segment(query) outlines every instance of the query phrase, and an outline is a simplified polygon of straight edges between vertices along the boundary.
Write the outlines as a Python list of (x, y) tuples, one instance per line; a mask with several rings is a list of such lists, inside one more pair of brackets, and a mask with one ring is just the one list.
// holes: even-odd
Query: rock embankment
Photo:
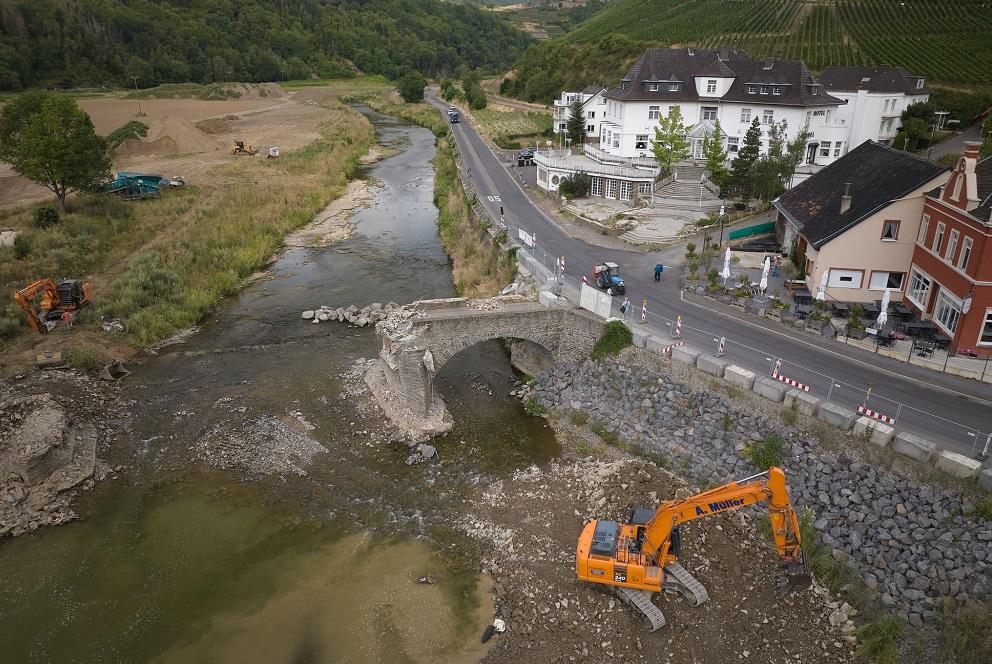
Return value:
[(391, 314), (399, 312), (405, 308), (393, 302), (384, 305), (376, 303), (360, 308), (353, 305), (346, 308), (339, 307), (335, 308), (325, 305), (320, 306), (319, 308), (303, 311), (301, 316), (302, 320), (308, 320), (315, 324), (323, 322), (346, 322), (361, 328), (384, 320)]
[(771, 436), (781, 436), (781, 451), (796, 507), (813, 511), (813, 524), (837, 559), (852, 562), (866, 584), (879, 592), (882, 600), (915, 626), (935, 620), (938, 600), (946, 596), (958, 600), (989, 597), (992, 586), (992, 524), (977, 515), (975, 505), (965, 496), (858, 461), (859, 443), (852, 441), (851, 450), (837, 453), (824, 449), (815, 438), (783, 424), (780, 420), (734, 402), (723, 393), (695, 389), (662, 371), (615, 360), (557, 367), (540, 377), (532, 393), (545, 407), (584, 412), (594, 422), (703, 485), (752, 474), (756, 469), (743, 452)]

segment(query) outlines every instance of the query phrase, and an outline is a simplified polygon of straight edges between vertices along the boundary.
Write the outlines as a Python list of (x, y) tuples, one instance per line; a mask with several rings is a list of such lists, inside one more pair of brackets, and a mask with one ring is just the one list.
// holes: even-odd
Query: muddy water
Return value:
[[(119, 479), (86, 495), (77, 508), (85, 520), (4, 543), (0, 556), (0, 660), (23, 662), (207, 661), (218, 662), (469, 662), (483, 654), (478, 637), (493, 611), (471, 544), (454, 529), (464, 495), (475, 490), (480, 474), (502, 474), (515, 467), (544, 462), (558, 452), (552, 433), (541, 419), (526, 417), (509, 392), (516, 378), (498, 341), (477, 345), (447, 363), (437, 386), (457, 422), (454, 432), (436, 441), (443, 463), (405, 467), (406, 446), (381, 433), (386, 425), (353, 391), (347, 375), (358, 358), (375, 356), (379, 349), (373, 332), (330, 323), (315, 325), (300, 320), (299, 311), (323, 304), (338, 306), (454, 295), (450, 266), (437, 237), (432, 175), (433, 137), (428, 131), (373, 114), (381, 143), (401, 151), (365, 173), (374, 186), (374, 203), (354, 216), (354, 235), (335, 248), (287, 250), (272, 266), (269, 275), (226, 304), (195, 338), (136, 368), (129, 379), (136, 419), (111, 452), (112, 461), (132, 465)], [(301, 439), (318, 445), (300, 451), (292, 447)], [(260, 452), (252, 445), (275, 441)], [(210, 447), (220, 437), (231, 445)]]

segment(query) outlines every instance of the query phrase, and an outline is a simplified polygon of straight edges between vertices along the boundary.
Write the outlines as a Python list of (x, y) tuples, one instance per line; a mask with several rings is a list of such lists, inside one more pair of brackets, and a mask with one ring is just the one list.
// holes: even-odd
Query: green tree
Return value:
[(65, 213), (65, 197), (73, 191), (91, 188), (109, 175), (111, 164), (104, 140), (96, 134), (89, 116), (69, 98), (62, 95), (39, 93), (27, 93), (8, 103), (0, 114), (0, 159), (9, 163), (21, 175), (46, 187), (56, 195), (60, 212)]
[(912, 118), (917, 118), (928, 124), (934, 121), (935, 108), (931, 102), (915, 102), (902, 111), (900, 118), (903, 123)]
[(782, 174), (782, 158), (769, 155), (765, 155), (756, 160), (750, 167), (748, 177), (749, 185), (748, 190), (757, 198), (764, 201), (771, 201), (785, 191)]
[(676, 105), (670, 109), (668, 116), (660, 119), (658, 125), (655, 129), (655, 135), (652, 141), (652, 151), (657, 162), (662, 168), (664, 173), (670, 173), (673, 165), (686, 158), (689, 153), (689, 146), (686, 136), (686, 128), (683, 122), (680, 106)]
[(399, 92), (406, 103), (415, 103), (423, 101), (426, 82), (422, 74), (414, 70), (410, 70), (401, 78), (398, 84)]
[(583, 115), (581, 102), (577, 98), (571, 107), (570, 115), (566, 123), (566, 136), (572, 145), (582, 145), (585, 141), (586, 134), (585, 125), (585, 119)]
[(894, 140), (894, 146), (903, 150), (911, 152), (917, 149), (921, 141), (928, 135), (929, 129), (927, 122), (918, 117), (910, 117), (904, 121), (899, 133), (903, 140)]
[(982, 158), (992, 156), (992, 115), (990, 115), (984, 122), (982, 126), (982, 145), (980, 149), (980, 155)]
[(723, 147), (722, 140), (723, 132), (718, 118), (715, 122), (712, 134), (708, 134), (704, 137), (702, 149), (705, 160), (705, 167), (711, 174), (710, 179), (719, 186), (723, 187), (725, 183), (727, 173), (727, 169), (725, 163), (727, 159), (727, 152)]
[(744, 140), (736, 156), (731, 165), (732, 171), (732, 177), (736, 184), (743, 189), (747, 188), (750, 178), (750, 172), (753, 165), (757, 160), (760, 154), (761, 136), (760, 120), (755, 116), (745, 135)]
[(794, 174), (805, 155), (807, 146), (811, 133), (807, 127), (803, 127), (793, 139), (787, 143), (786, 150), (782, 162), (783, 167), (782, 172), (783, 180), (787, 182), (791, 187), (791, 181)]
[(474, 110), (484, 109), (487, 105), (487, 100), (485, 92), (481, 86), (477, 72), (469, 72), (463, 80), (463, 89), (465, 96), (470, 108)]

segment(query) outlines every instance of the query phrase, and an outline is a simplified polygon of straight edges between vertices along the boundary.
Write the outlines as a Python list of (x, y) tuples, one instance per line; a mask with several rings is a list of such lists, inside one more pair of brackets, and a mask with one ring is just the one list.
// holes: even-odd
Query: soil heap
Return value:
[(150, 121), (147, 136), (141, 139), (127, 139), (116, 150), (117, 156), (161, 156), (210, 152), (221, 149), (224, 145), (188, 121), (180, 117), (168, 115)]

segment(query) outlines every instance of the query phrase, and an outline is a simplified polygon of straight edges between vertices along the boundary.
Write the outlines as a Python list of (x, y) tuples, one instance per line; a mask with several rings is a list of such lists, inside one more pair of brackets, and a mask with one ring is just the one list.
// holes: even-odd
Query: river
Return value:
[(478, 344), (450, 361), (438, 377), (438, 388), (455, 420), (455, 430), (435, 441), (442, 462), (407, 467), (405, 444), (392, 440), (380, 415), (356, 391), (356, 360), (375, 357), (379, 346), (373, 331), (332, 323), (313, 325), (300, 319), (300, 311), (318, 305), (344, 306), (455, 295), (450, 263), (437, 237), (433, 190), (433, 135), (424, 129), (364, 110), (375, 123), (380, 143), (399, 151), (362, 173), (373, 186), (373, 203), (353, 216), (353, 236), (333, 247), (286, 249), (261, 278), (223, 305), (192, 339), (136, 366), (127, 381), (134, 419), (109, 454), (111, 462), (126, 465), (117, 478), (84, 495), (75, 507), (84, 519), (5, 542), (0, 549), (0, 660), (12, 662), (471, 662), (485, 654), (478, 638), (495, 611), (474, 545), (455, 528), (464, 496), (476, 490), (480, 474), (503, 475), (517, 467), (546, 462), (560, 451), (544, 419), (527, 417), (510, 391), (517, 378), (499, 341)]

